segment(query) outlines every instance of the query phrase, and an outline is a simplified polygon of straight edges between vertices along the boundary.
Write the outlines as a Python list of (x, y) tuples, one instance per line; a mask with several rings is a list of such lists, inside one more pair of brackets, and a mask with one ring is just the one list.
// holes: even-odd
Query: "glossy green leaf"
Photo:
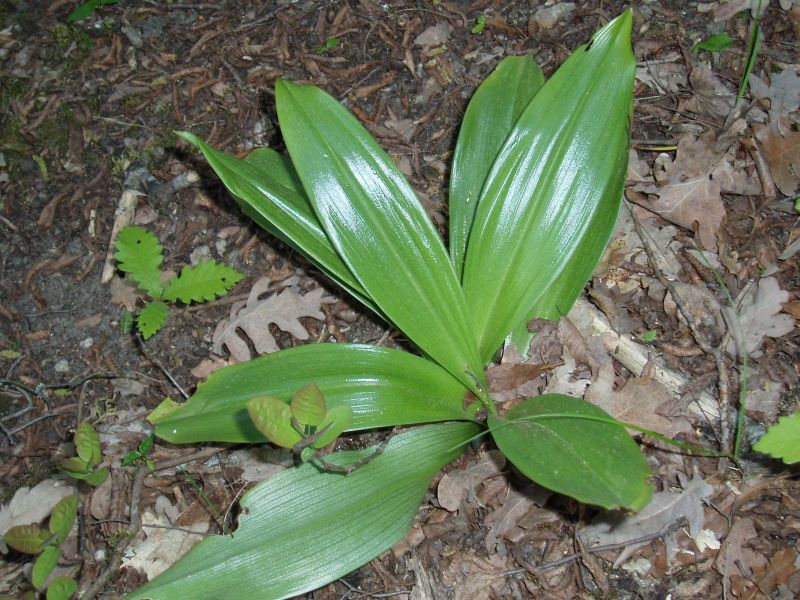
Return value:
[(291, 425), (292, 413), (288, 404), (272, 396), (259, 396), (251, 399), (247, 402), (247, 411), (255, 426), (263, 435), (266, 439), (272, 443), (285, 448), (291, 448), (301, 441), (303, 436)]
[(91, 424), (87, 421), (82, 421), (77, 428), (74, 437), (74, 441), (78, 457), (87, 464), (87, 466), (92, 467), (97, 464), (102, 460), (102, 456), (99, 436)]
[(461, 420), (473, 418), (464, 409), (465, 388), (446, 371), (431, 361), (405, 352), (376, 346), (340, 344), (311, 344), (289, 349), (225, 368), (210, 375), (207, 381), (199, 385), (195, 394), (182, 406), (169, 400), (169, 410), (159, 416), (156, 408), (149, 418), (159, 437), (174, 443), (205, 441), (262, 442), (266, 439), (253, 425), (246, 408), (247, 401), (256, 396), (274, 396), (288, 402), (297, 389), (314, 382), (325, 396), (328, 408), (347, 403), (353, 411), (353, 430), (447, 420)]
[(59, 501), (53, 509), (50, 516), (48, 525), (50, 532), (56, 536), (56, 543), (60, 544), (67, 536), (71, 530), (77, 516), (78, 500), (78, 495), (72, 495), (66, 497)]
[(61, 556), (59, 546), (46, 546), (34, 563), (31, 574), (31, 580), (34, 586), (39, 590), (43, 585), (56, 566)]
[(449, 197), (449, 222), (450, 258), (460, 280), (468, 239), (481, 190), (492, 165), (513, 127), (525, 108), (544, 83), (543, 73), (530, 56), (511, 56), (502, 60), (496, 68), (478, 87), (469, 103), (461, 125), (452, 163)]
[(509, 460), (524, 474), (538, 484), (586, 503), (598, 505), (607, 508), (626, 508), (637, 511), (644, 507), (651, 497), (652, 489), (647, 482), (650, 472), (645, 458), (627, 432), (601, 409), (583, 400), (559, 394), (547, 394), (522, 402), (500, 417), (489, 415), (488, 425), (498, 447)]
[(65, 576), (61, 576), (54, 579), (52, 583), (48, 587), (46, 595), (46, 600), (67, 600), (75, 594), (78, 589), (78, 585), (72, 578)]
[(301, 253), (336, 282), (367, 306), (381, 314), (362, 287), (336, 252), (321, 225), (307, 197), (297, 189), (296, 176), (288, 165), (273, 167), (280, 160), (265, 149), (261, 149), (253, 159), (243, 160), (213, 148), (191, 133), (178, 132), (178, 134), (202, 151), (206, 159), (247, 215), (262, 227)]
[[(313, 445), (316, 448), (323, 448), (334, 441), (345, 431), (350, 428), (353, 418), (352, 409), (346, 405), (339, 405), (328, 411), (320, 425), (318, 430), (325, 430)], [(330, 424), (330, 428), (326, 429)]]
[(48, 541), (51, 535), (48, 531), (44, 530), (37, 525), (25, 525), (15, 526), (11, 528), (4, 534), (3, 538), (7, 545), (22, 553), (29, 554), (38, 554), (42, 549), (43, 544)]
[(261, 174), (274, 180), (282, 186), (294, 193), (295, 200), (310, 217), (316, 218), (301, 182), (289, 157), (267, 147), (253, 149), (243, 160), (258, 170)]
[[(613, 230), (621, 199), (628, 156), (628, 122), (636, 62), (630, 47), (631, 11), (627, 11), (597, 32), (590, 43), (577, 49), (535, 95), (512, 130), (484, 184), (467, 247), (463, 284), (482, 358), (488, 361), (505, 337), (531, 314), (567, 310), (588, 278)], [(562, 289), (556, 297), (551, 290)]]
[(291, 414), (301, 425), (316, 427), (320, 425), (325, 417), (327, 411), (325, 398), (317, 385), (310, 384), (300, 389), (292, 396), (290, 404)]
[[(467, 442), (479, 429), (476, 424), (460, 423), (419, 427), (394, 437), (380, 457), (347, 475), (325, 472), (310, 464), (287, 470), (258, 485), (243, 497), (239, 529), (231, 536), (214, 536), (205, 539), (167, 571), (126, 598), (168, 600), (235, 598), (239, 600), (273, 600), (301, 594), (335, 580), (379, 555), (403, 537), (411, 524), (432, 478), (440, 468), (458, 456)], [(373, 451), (337, 453), (326, 458), (341, 465), (352, 464)]]
[(485, 380), (473, 333), (468, 327), (464, 297), (439, 235), (411, 187), (396, 166), (359, 122), (331, 96), (318, 88), (279, 80), (276, 84), (276, 103), (281, 129), (293, 163), (331, 243), (370, 296), (389, 319), (421, 349), (481, 397), (485, 397)]

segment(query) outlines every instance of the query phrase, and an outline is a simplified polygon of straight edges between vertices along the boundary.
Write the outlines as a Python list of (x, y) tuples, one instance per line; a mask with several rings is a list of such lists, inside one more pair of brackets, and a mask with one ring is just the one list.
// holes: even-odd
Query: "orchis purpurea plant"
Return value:
[[(325, 461), (343, 468), (345, 475), (310, 460), (257, 485), (243, 497), (239, 529), (232, 535), (207, 538), (176, 564), (128, 598), (285, 598), (322, 586), (377, 556), (404, 536), (435, 473), (462, 452), (469, 440), (488, 431), (502, 452), (531, 480), (584, 502), (610, 508), (641, 509), (651, 497), (646, 461), (623, 426), (584, 400), (554, 394), (528, 399), (506, 411), (488, 393), (484, 369), (509, 335), (522, 340), (532, 318), (557, 318), (568, 311), (593, 271), (616, 222), (626, 171), (635, 62), (630, 45), (631, 11), (604, 26), (547, 81), (530, 57), (506, 57), (476, 91), (467, 109), (456, 146), (450, 189), (450, 240), (448, 252), (406, 179), (360, 123), (330, 95), (313, 86), (277, 81), (276, 107), (288, 157), (264, 147), (241, 160), (212, 148), (191, 133), (180, 134), (200, 149), (247, 215), (301, 253), (338, 284), (403, 333), (420, 353), (358, 344), (310, 344), (285, 350), (215, 372), (184, 405), (166, 401), (150, 417), (158, 437), (177, 444), (203, 441), (260, 442), (279, 434), (290, 445), (309, 438), (308, 423), (323, 424), (324, 414), (348, 406), (346, 431), (404, 426), (378, 453), (375, 448), (326, 454)], [(311, 383), (325, 396), (313, 420), (288, 425), (294, 412), (276, 408), (275, 399), (286, 403)]]

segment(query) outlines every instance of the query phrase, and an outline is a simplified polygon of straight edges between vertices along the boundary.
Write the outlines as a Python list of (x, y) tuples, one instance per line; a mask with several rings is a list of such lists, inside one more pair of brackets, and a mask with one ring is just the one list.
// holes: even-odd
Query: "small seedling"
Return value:
[(68, 23), (75, 23), (85, 19), (93, 15), (99, 7), (103, 6), (112, 5), (117, 3), (121, 0), (87, 0), (87, 1), (78, 6), (67, 18)]
[(647, 343), (651, 343), (657, 339), (657, 331), (653, 330), (647, 330), (642, 334), (641, 338), (643, 342)]
[(337, 37), (332, 37), (325, 40), (324, 44), (317, 48), (317, 54), (323, 55), (326, 54), (335, 48), (340, 44), (340, 39)]
[(102, 453), (98, 434), (89, 422), (83, 421), (75, 431), (74, 439), (77, 455), (62, 462), (62, 469), (70, 476), (76, 479), (84, 480), (90, 485), (96, 487), (103, 483), (109, 475), (109, 470), (105, 467), (99, 469), (95, 468), (102, 462)]
[(712, 36), (695, 44), (690, 51), (696, 55), (701, 51), (714, 52), (720, 52), (730, 47), (734, 40), (726, 33), (720, 33)]
[(484, 30), (485, 26), (485, 15), (481, 14), (477, 18), (474, 26), (472, 27), (471, 32), (473, 34), (480, 34)]
[(270, 396), (259, 396), (248, 401), (247, 408), (254, 425), (271, 442), (281, 447), (292, 449), (301, 462), (318, 462), (324, 469), (338, 472), (349, 473), (366, 464), (378, 456), (382, 451), (382, 446), (367, 457), (352, 465), (345, 467), (331, 463), (324, 459), (325, 447), (333, 444), (341, 433), (348, 429), (352, 423), (353, 413), (349, 406), (341, 405), (328, 409), (324, 396), (317, 385), (311, 383), (295, 393), (288, 404), (280, 399)]
[[(194, 266), (184, 266), (179, 275), (175, 275), (165, 283), (162, 280), (163, 247), (155, 235), (139, 227), (127, 226), (120, 231), (116, 244), (117, 251), (114, 256), (119, 262), (119, 269), (127, 273), (152, 300), (141, 309), (136, 317), (136, 324), (144, 339), (148, 339), (160, 330), (166, 322), (169, 315), (169, 307), (165, 301), (186, 303), (207, 301), (223, 295), (243, 278), (242, 274), (229, 266), (217, 263), (213, 259), (204, 261)], [(131, 321), (123, 315), (123, 323)]]
[(138, 448), (127, 453), (121, 463), (123, 467), (132, 465), (140, 462), (146, 465), (149, 470), (153, 470), (154, 464), (149, 455), (153, 445), (155, 437), (154, 434), (150, 434), (139, 443)]
[(782, 460), (786, 464), (792, 464), (800, 462), (800, 411), (792, 415), (780, 417), (778, 423), (770, 427), (765, 435), (754, 445), (753, 449), (760, 452)]
[[(42, 589), (48, 578), (62, 557), (60, 546), (69, 534), (77, 517), (78, 495), (72, 495), (62, 499), (51, 512), (47, 529), (43, 529), (37, 524), (15, 526), (6, 532), (4, 540), (8, 546), (24, 554), (38, 555), (31, 572), (31, 581), (36, 589)], [(77, 591), (77, 583), (69, 577), (58, 577), (47, 587), (47, 600), (66, 600)]]

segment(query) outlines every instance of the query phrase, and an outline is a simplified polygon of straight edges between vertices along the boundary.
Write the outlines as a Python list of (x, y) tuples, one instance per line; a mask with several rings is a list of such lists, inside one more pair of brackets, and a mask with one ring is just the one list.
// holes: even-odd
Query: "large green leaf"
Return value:
[[(404, 536), (432, 479), (440, 468), (458, 456), (467, 442), (479, 429), (476, 424), (460, 423), (419, 427), (394, 437), (380, 457), (347, 475), (319, 471), (314, 465), (306, 465), (283, 472), (257, 486), (243, 497), (239, 528), (233, 535), (206, 538), (177, 563), (157, 578), (126, 598), (130, 600), (142, 599), (166, 600), (235, 598), (239, 600), (271, 600), (289, 597), (317, 588), (344, 575), (379, 555)], [(342, 465), (350, 464), (372, 452), (368, 451), (339, 453), (329, 458)]]
[[(576, 50), (538, 92), (518, 120), (486, 179), (468, 243), (463, 283), (482, 358), (488, 360), (509, 332), (531, 314), (552, 313), (554, 303), (557, 309), (565, 312), (587, 279), (611, 233), (619, 209), (628, 156), (628, 122), (636, 62), (630, 47), (631, 11), (627, 11), (597, 32), (590, 43)], [(544, 295), (558, 281), (559, 297)], [(552, 306), (539, 307), (544, 299)]]
[(470, 100), (461, 125), (452, 163), (449, 197), (449, 223), (450, 257), (458, 277), (461, 278), (468, 239), (483, 184), (497, 155), (522, 112), (544, 83), (543, 73), (530, 56), (511, 56), (502, 60), (496, 68), (480, 85)]
[(245, 213), (262, 227), (300, 252), (332, 279), (370, 308), (381, 314), (332, 246), (307, 198), (297, 186), (297, 180), (290, 165), (277, 153), (268, 149), (257, 149), (253, 158), (242, 160), (212, 147), (193, 134), (186, 132), (177, 132), (180, 136), (193, 144), (200, 150)]
[(650, 472), (645, 458), (625, 429), (599, 408), (580, 399), (558, 394), (546, 394), (523, 402), (500, 417), (489, 415), (488, 425), (498, 447), (522, 473), (541, 485), (584, 502), (608, 508), (625, 508), (638, 511), (645, 506), (653, 492), (647, 482)]
[(324, 344), (310, 344), (286, 350), (225, 368), (212, 374), (186, 403), (163, 416), (153, 418), (157, 436), (174, 443), (183, 443), (203, 441), (262, 442), (266, 439), (254, 426), (247, 412), (247, 400), (257, 396), (273, 396), (288, 402), (297, 391), (314, 382), (324, 394), (329, 409), (345, 403), (353, 410), (352, 430), (427, 422), (470, 419), (463, 406), (466, 388), (446, 371), (431, 361), (402, 351), (366, 345)]
[(276, 105), (282, 132), (295, 168), (330, 240), (352, 272), (384, 314), (421, 349), (481, 397), (486, 399), (485, 380), (473, 333), (468, 327), (464, 297), (441, 240), (414, 192), (396, 166), (359, 122), (331, 96), (318, 88), (279, 80), (276, 84)]

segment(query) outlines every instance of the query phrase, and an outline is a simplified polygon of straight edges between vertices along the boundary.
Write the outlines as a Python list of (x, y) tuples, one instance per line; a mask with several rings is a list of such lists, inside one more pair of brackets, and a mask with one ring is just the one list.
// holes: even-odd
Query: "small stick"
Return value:
[(692, 335), (698, 345), (703, 351), (714, 359), (718, 372), (719, 405), (721, 448), (723, 453), (730, 453), (730, 408), (727, 367), (720, 347), (714, 347), (707, 341), (706, 337), (699, 329), (693, 315), (686, 305), (672, 281), (668, 279), (658, 267), (656, 256), (649, 237), (646, 233), (642, 224), (635, 212), (628, 205), (628, 209), (633, 221), (635, 230), (641, 240), (649, 261), (659, 282), (669, 291), (678, 309), (685, 319)]
[(81, 596), (82, 600), (93, 600), (105, 587), (110, 579), (117, 574), (121, 566), (124, 552), (142, 528), (140, 509), (141, 496), (145, 477), (152, 473), (171, 468), (190, 462), (205, 459), (219, 452), (219, 448), (207, 448), (179, 458), (160, 461), (154, 465), (152, 472), (145, 465), (138, 467), (135, 473), (132, 486), (130, 508), (130, 522), (129, 535), (120, 541), (114, 550), (114, 555), (109, 565), (104, 572), (100, 574), (86, 592)]

